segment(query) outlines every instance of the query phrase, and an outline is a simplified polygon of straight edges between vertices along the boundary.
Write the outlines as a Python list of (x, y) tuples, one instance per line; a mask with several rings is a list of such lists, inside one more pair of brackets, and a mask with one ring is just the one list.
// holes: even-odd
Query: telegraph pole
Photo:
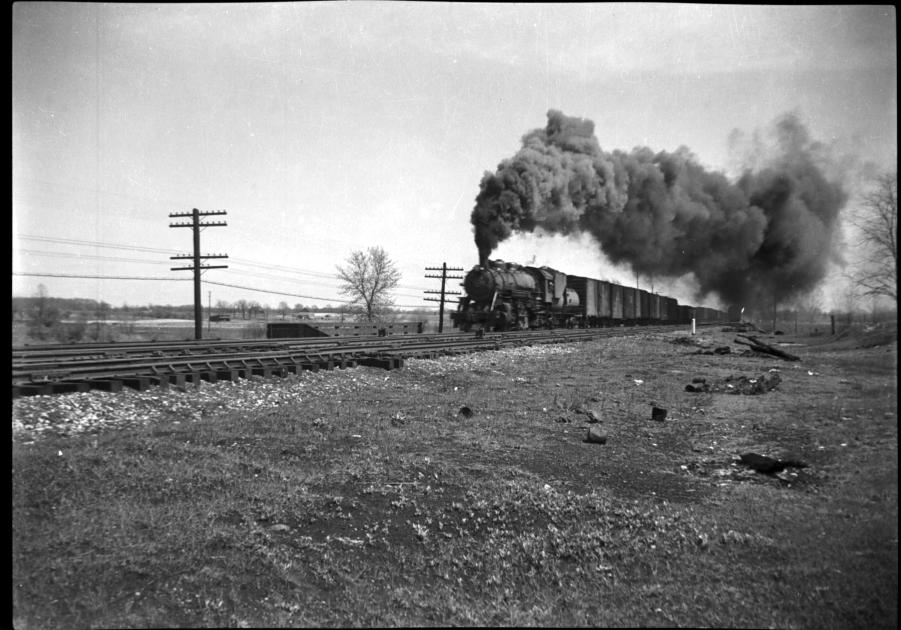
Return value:
[(195, 208), (189, 213), (170, 213), (169, 218), (189, 217), (192, 221), (186, 222), (170, 223), (170, 228), (181, 227), (190, 227), (193, 231), (193, 255), (171, 256), (171, 260), (193, 260), (193, 266), (172, 268), (170, 270), (189, 270), (194, 272), (194, 304), (195, 326), (195, 340), (202, 340), (202, 312), (201, 289), (201, 270), (220, 268), (227, 268), (227, 265), (201, 265), (201, 259), (222, 258), (228, 258), (226, 254), (200, 255), (200, 227), (227, 226), (226, 222), (222, 221), (201, 223), (201, 217), (216, 215), (226, 215), (227, 211), (218, 211), (202, 212)]
[(443, 330), (445, 295), (459, 295), (460, 291), (445, 291), (446, 279), (463, 279), (463, 276), (454, 275), (448, 276), (447, 271), (465, 271), (461, 268), (448, 268), (445, 262), (441, 268), (426, 268), (426, 271), (442, 271), (441, 275), (425, 275), (426, 278), (441, 278), (441, 291), (424, 291), (425, 293), (434, 294), (440, 294), (440, 299), (425, 297), (425, 301), (436, 301), (440, 302), (439, 313), (439, 325), (438, 332), (442, 334)]

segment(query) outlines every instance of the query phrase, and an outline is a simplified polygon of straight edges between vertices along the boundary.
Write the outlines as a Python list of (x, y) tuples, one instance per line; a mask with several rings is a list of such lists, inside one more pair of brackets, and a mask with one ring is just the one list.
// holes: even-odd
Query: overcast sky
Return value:
[[(190, 304), (193, 298), (190, 271), (170, 271), (169, 256), (191, 252), (191, 230), (170, 228), (169, 213), (225, 210), (227, 225), (202, 231), (201, 252), (229, 254), (228, 268), (206, 271), (202, 299), (314, 304), (339, 303), (335, 270), (353, 250), (382, 245), (404, 274), (394, 299), (399, 305), (424, 306), (422, 290), (439, 288), (423, 268), (447, 264), (468, 269), (478, 261), (469, 219), (482, 175), (519, 150), (523, 134), (545, 125), (549, 108), (593, 121), (600, 146), (607, 151), (641, 146), (670, 151), (686, 145), (706, 168), (735, 176), (738, 162), (729, 140), (751, 137), (785, 112), (797, 112), (812, 136), (854, 162), (894, 168), (897, 161), (896, 12), (892, 6), (765, 6), (649, 4), (517, 4), (360, 2), (215, 4), (123, 4), (20, 2), (13, 5), (13, 295), (32, 295), (42, 283), (52, 296), (102, 299), (112, 304)], [(590, 242), (529, 235), (504, 241), (493, 256), (633, 284), (629, 270), (612, 268)], [(691, 297), (678, 281), (670, 288), (683, 303)], [(151, 280), (59, 277), (80, 276), (155, 278)]]

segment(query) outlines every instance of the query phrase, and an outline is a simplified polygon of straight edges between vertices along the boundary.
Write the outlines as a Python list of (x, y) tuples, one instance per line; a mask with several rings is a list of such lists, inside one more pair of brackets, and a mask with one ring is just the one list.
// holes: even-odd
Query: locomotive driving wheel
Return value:
[(510, 304), (499, 304), (493, 312), (493, 329), (499, 331), (507, 330), (515, 324), (516, 320)]
[(519, 330), (525, 330), (529, 328), (529, 312), (525, 309), (515, 309), (514, 314), (515, 328)]

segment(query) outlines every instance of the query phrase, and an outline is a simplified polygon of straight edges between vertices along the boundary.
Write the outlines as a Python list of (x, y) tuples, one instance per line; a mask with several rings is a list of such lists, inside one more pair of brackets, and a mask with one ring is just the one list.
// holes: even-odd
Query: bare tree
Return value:
[(897, 171), (876, 177), (875, 186), (863, 196), (860, 209), (850, 221), (861, 232), (858, 246), (864, 257), (861, 265), (854, 275), (854, 280), (862, 290), (862, 295), (877, 296), (886, 296), (897, 301)]
[(800, 313), (805, 319), (805, 321), (813, 321), (821, 312), (823, 301), (823, 293), (821, 288), (816, 288), (802, 295), (795, 297), (794, 302), (796, 312)]
[(341, 293), (350, 297), (350, 305), (359, 307), (364, 318), (370, 322), (383, 310), (393, 304), (389, 292), (396, 287), (402, 275), (381, 247), (369, 247), (368, 252), (354, 251), (348, 258), (344, 267), (337, 265), (338, 277), (342, 282)]
[(45, 284), (39, 284), (32, 304), (28, 313), (28, 332), (30, 336), (36, 339), (44, 339), (49, 335), (52, 328), (58, 324), (61, 315), (59, 309), (51, 303)]

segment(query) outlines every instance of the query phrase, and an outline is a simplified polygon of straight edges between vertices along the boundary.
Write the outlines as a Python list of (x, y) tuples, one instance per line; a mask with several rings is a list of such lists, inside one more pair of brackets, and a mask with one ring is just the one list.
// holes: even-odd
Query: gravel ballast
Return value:
[[(395, 379), (392, 372), (370, 367), (356, 367), (326, 371), (304, 371), (299, 374), (273, 378), (253, 377), (236, 381), (203, 382), (183, 389), (152, 388), (142, 391), (128, 389), (115, 393), (96, 391), (77, 393), (23, 397), (13, 400), (13, 434), (27, 440), (49, 435), (64, 436), (143, 426), (160, 421), (193, 421), (205, 416), (228, 412), (259, 411), (277, 407), (282, 404), (318, 397), (352, 394), (361, 387), (383, 384)], [(509, 364), (521, 357), (571, 353), (576, 349), (573, 345), (552, 344), (444, 357), (436, 359), (407, 359), (404, 376), (412, 377), (418, 374), (434, 376), (449, 373), (461, 368), (484, 369), (497, 364)]]

